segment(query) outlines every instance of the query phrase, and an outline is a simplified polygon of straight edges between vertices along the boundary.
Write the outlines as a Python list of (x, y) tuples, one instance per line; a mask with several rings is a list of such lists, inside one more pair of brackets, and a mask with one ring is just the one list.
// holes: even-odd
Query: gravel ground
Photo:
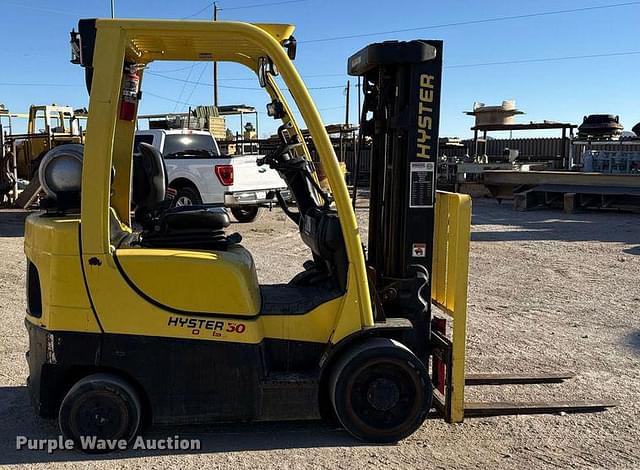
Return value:
[[(513, 212), (509, 206), (481, 200), (475, 201), (471, 256), (468, 340), (468, 370), (472, 372), (536, 372), (575, 371), (579, 376), (564, 384), (467, 388), (468, 400), (614, 399), (621, 405), (603, 413), (498, 417), (470, 419), (460, 425), (448, 425), (437, 419), (428, 420), (417, 433), (395, 446), (369, 446), (355, 441), (342, 431), (331, 429), (320, 423), (271, 423), (181, 428), (153, 428), (146, 437), (179, 436), (202, 439), (202, 450), (189, 453), (166, 451), (127, 451), (94, 458), (72, 451), (48, 453), (15, 449), (15, 435), (25, 435), (31, 438), (56, 438), (56, 425), (34, 417), (25, 389), (27, 340), (23, 323), (24, 299), (23, 212), (0, 211), (0, 466), (15, 464), (26, 467), (105, 468), (251, 468), (258, 467), (291, 468), (580, 468), (635, 469), (640, 467), (640, 317), (640, 219), (638, 215), (607, 213), (564, 214), (558, 211)], [(254, 224), (233, 226), (244, 235), (244, 244), (254, 252), (260, 279), (264, 282), (286, 281), (297, 272), (307, 253), (290, 223), (276, 210)]]

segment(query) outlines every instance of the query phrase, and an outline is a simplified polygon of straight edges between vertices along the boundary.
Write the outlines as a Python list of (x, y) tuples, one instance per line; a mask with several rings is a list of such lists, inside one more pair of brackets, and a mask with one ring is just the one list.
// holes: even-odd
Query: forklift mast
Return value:
[(416, 331), (411, 346), (415, 353), (424, 358), (429, 337), (432, 255), (434, 234), (435, 172), (437, 168), (443, 41), (427, 40), (415, 40), (408, 42), (393, 41), (371, 44), (349, 58), (348, 74), (362, 77), (364, 97), (360, 123), (360, 149), (369, 141), (371, 145), (370, 170), (370, 198), (367, 264), (370, 280), (377, 295), (374, 299), (376, 320), (382, 320), (386, 317), (402, 317), (410, 319)]

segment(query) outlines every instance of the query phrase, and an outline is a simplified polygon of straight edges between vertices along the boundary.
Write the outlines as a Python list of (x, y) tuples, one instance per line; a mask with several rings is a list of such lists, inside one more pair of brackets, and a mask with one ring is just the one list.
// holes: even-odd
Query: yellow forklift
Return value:
[[(372, 140), (368, 244), (364, 251), (348, 190), (321, 118), (292, 62), (297, 49), (292, 26), (230, 22), (83, 19), (71, 38), (73, 61), (85, 68), (90, 99), (87, 132), (81, 157), (76, 146), (58, 146), (39, 165), (45, 211), (28, 216), (26, 223), (28, 365), (30, 394), (38, 415), (56, 418), (64, 435), (79, 444), (83, 435), (112, 440), (131, 440), (144, 424), (325, 418), (339, 424), (356, 437), (371, 442), (394, 442), (414, 433), (434, 406), (451, 423), (464, 418), (464, 358), (470, 207), (468, 196), (435, 192), (435, 166), (437, 161), (442, 45), (439, 41), (387, 42), (368, 46), (349, 59), (349, 74), (363, 77), (364, 104), (361, 119), (362, 137)], [(228, 61), (242, 64), (256, 73), (258, 83), (269, 94), (268, 114), (282, 122), (278, 130), (281, 146), (258, 161), (281, 172), (298, 206), (290, 209), (279, 194), (279, 201), (309, 250), (309, 258), (288, 284), (259, 285), (251, 252), (242, 246), (239, 234), (226, 234), (230, 218), (219, 207), (172, 207), (163, 159), (153, 147), (143, 144), (133, 153), (134, 130), (144, 70), (152, 61)], [(321, 189), (302, 133), (275, 77), (280, 74), (309, 131), (331, 190)]]

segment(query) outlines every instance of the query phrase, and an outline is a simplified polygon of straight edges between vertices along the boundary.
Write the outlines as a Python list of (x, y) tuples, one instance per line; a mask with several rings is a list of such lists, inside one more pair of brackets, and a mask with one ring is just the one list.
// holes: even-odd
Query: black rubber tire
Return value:
[(247, 223), (252, 222), (256, 220), (261, 216), (263, 212), (263, 208), (258, 206), (251, 206), (248, 205), (244, 206), (237, 206), (230, 209), (233, 215), (237, 221), (243, 223)]
[(76, 449), (89, 453), (104, 453), (110, 450), (82, 448), (81, 436), (89, 437), (94, 436), (99, 439), (119, 440), (123, 439), (129, 442), (136, 436), (141, 422), (141, 404), (137, 393), (133, 387), (124, 380), (116, 375), (105, 373), (98, 373), (86, 377), (78, 381), (69, 391), (64, 398), (59, 410), (58, 421), (60, 430), (64, 437), (73, 441)]
[(427, 369), (421, 361), (404, 345), (394, 340), (386, 338), (370, 338), (347, 351), (336, 362), (331, 373), (329, 384), (329, 395), (337, 417), (342, 425), (350, 434), (363, 441), (379, 443), (394, 443), (412, 434), (421, 426), (430, 410), (433, 392)]
[(197, 189), (189, 186), (185, 186), (177, 189), (177, 193), (174, 199), (175, 201), (174, 205), (177, 206), (202, 205), (202, 199)]

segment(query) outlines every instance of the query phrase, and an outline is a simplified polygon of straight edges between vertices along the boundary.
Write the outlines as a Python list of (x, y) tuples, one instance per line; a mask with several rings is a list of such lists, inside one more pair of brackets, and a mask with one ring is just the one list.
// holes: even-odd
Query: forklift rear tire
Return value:
[(83, 447), (81, 437), (109, 440), (123, 440), (130, 442), (138, 432), (141, 420), (141, 405), (138, 395), (132, 386), (116, 375), (105, 373), (98, 373), (85, 377), (74, 384), (64, 398), (60, 407), (58, 420), (60, 429), (65, 438), (70, 439), (74, 442), (75, 448), (87, 453), (95, 453), (106, 452), (109, 450)]
[(386, 338), (371, 338), (353, 348), (338, 359), (332, 372), (329, 384), (330, 397), (336, 414), (343, 427), (355, 437), (364, 441), (380, 443), (391, 443), (396, 442), (410, 435), (422, 425), (431, 407), (432, 395), (432, 387), (426, 367), (406, 346), (394, 340)]
[(238, 206), (231, 208), (231, 212), (238, 222), (244, 223), (248, 223), (257, 220), (262, 213), (262, 208), (258, 206)]

